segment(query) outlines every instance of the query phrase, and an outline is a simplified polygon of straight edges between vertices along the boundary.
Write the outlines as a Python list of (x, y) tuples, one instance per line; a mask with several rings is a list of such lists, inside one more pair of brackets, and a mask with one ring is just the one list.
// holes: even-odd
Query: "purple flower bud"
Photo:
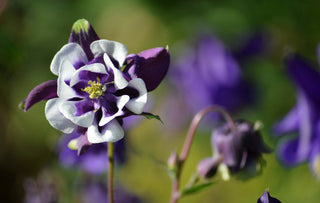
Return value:
[(280, 203), (282, 202), (277, 199), (270, 196), (269, 189), (266, 189), (262, 196), (257, 200), (257, 203)]
[(234, 122), (236, 126), (236, 131), (231, 130), (229, 122), (215, 129), (212, 134), (212, 145), (215, 155), (218, 155), (222, 157), (222, 163), (226, 165), (231, 173), (231, 174), (235, 174), (241, 171), (246, 172), (250, 172), (249, 176), (255, 175), (260, 172), (262, 167), (261, 165), (262, 153), (266, 153), (271, 152), (265, 145), (262, 139), (259, 131), (255, 129), (253, 123), (243, 120), (238, 120)]
[(222, 159), (222, 157), (216, 156), (214, 157), (209, 157), (204, 159), (199, 162), (197, 169), (197, 171), (200, 177), (207, 179), (212, 177), (216, 174), (217, 170), (218, 167)]

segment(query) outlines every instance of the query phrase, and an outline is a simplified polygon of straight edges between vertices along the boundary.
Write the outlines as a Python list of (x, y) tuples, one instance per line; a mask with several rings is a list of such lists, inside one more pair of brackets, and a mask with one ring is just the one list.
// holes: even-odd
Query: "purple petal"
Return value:
[(261, 54), (262, 54), (267, 51), (270, 47), (270, 38), (267, 33), (260, 31), (259, 31), (247, 36), (246, 37), (246, 38), (239, 41), (243, 42), (238, 49), (234, 54), (235, 57), (239, 60), (245, 59), (251, 56), (255, 56)]
[(297, 131), (299, 127), (298, 124), (299, 126), (298, 120), (299, 122), (299, 117), (297, 109), (297, 107), (294, 107), (284, 118), (273, 126), (273, 132), (278, 135), (279, 135), (292, 132)]
[(212, 80), (221, 85), (229, 86), (233, 85), (239, 81), (241, 75), (239, 66), (237, 62), (226, 48), (222, 42), (215, 38), (211, 36), (205, 36), (200, 39), (198, 46), (197, 57), (198, 63), (198, 67), (194, 67), (200, 72), (201, 76), (208, 84), (212, 84)]
[(70, 43), (74, 42), (79, 44), (81, 46), (85, 53), (89, 61), (90, 61), (94, 58), (93, 54), (90, 49), (90, 44), (94, 41), (99, 40), (99, 38), (98, 36), (88, 21), (84, 19), (80, 19), (75, 22), (72, 28), (72, 31), (69, 39), (69, 43)]
[(320, 82), (320, 76), (319, 72), (314, 69), (306, 60), (301, 57), (297, 55), (292, 55), (288, 57), (287, 56), (286, 63), (290, 74), (292, 78), (303, 91), (312, 99), (316, 102), (320, 104), (320, 96), (319, 92)]
[(28, 111), (28, 109), (36, 103), (37, 103), (43, 100), (46, 100), (57, 97), (57, 80), (49, 80), (51, 81), (47, 81), (37, 86), (32, 90), (30, 92), (27, 97), (25, 102), (25, 106), (24, 110), (27, 111)]
[(263, 194), (257, 201), (257, 203), (280, 203), (282, 202), (277, 199), (270, 196), (269, 189), (267, 189)]
[(158, 86), (165, 76), (168, 70), (170, 61), (170, 56), (168, 50), (161, 47), (156, 48), (150, 49), (139, 53), (138, 55), (132, 55), (126, 59), (130, 60), (129, 61), (129, 70), (124, 70), (127, 71), (135, 77), (141, 78), (145, 82), (148, 93), (153, 90)]
[(297, 164), (301, 163), (308, 160), (306, 159), (309, 157), (300, 157), (298, 156), (298, 152), (299, 140), (297, 139), (293, 139), (295, 140), (291, 140), (283, 142), (278, 149), (279, 150), (278, 152), (281, 160), (285, 165), (289, 166), (293, 166)]

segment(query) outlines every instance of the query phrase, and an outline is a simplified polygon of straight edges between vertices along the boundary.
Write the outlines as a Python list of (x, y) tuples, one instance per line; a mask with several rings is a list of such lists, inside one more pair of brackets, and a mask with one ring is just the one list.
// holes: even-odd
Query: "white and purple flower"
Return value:
[[(101, 41), (87, 20), (82, 19), (75, 22), (68, 44), (64, 45), (54, 57), (50, 67), (51, 72), (59, 77), (58, 79), (45, 82), (34, 88), (29, 94), (25, 102), (24, 110), (27, 111), (31, 106), (40, 101), (47, 100), (45, 111), (46, 117), (51, 125), (55, 128), (63, 132), (68, 134), (74, 131), (82, 132), (86, 140), (85, 144), (108, 142), (116, 142), (124, 136), (124, 132), (122, 128), (122, 118), (133, 115), (143, 115), (144, 107), (147, 101), (147, 92), (151, 91), (157, 87), (164, 77), (168, 69), (170, 57), (167, 49), (159, 48), (150, 49), (137, 54), (128, 55), (127, 49), (122, 43), (101, 39)], [(84, 142), (78, 142), (80, 149)]]

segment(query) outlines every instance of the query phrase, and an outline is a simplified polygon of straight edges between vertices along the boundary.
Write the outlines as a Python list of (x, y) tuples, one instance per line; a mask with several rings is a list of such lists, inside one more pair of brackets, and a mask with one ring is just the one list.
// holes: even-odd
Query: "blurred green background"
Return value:
[[(260, 120), (264, 123), (263, 136), (270, 147), (275, 148), (277, 140), (271, 138), (270, 129), (273, 123), (285, 115), (295, 102), (294, 88), (283, 67), (284, 50), (292, 49), (317, 63), (316, 54), (316, 47), (320, 40), (320, 2), (316, 0), (311, 1), (285, 0), (280, 1), (270, 0), (244, 0), (240, 1), (232, 0), (223, 1), (219, 0), (196, 1), (168, 0), (92, 0), (88, 1), (82, 0), (0, 0), (0, 160), (0, 202), (22, 202), (24, 194), (23, 182), (26, 177), (36, 177), (42, 168), (59, 168), (55, 152), (55, 145), (61, 134), (52, 128), (44, 117), (44, 103), (34, 106), (27, 114), (18, 109), (19, 102), (24, 99), (32, 88), (42, 82), (56, 77), (49, 71), (49, 66), (54, 55), (67, 41), (74, 21), (80, 18), (86, 18), (93, 26), (100, 37), (121, 42), (127, 46), (130, 53), (136, 53), (149, 48), (169, 45), (174, 60), (176, 44), (194, 36), (197, 30), (204, 27), (215, 33), (231, 47), (235, 45), (240, 36), (256, 30), (269, 32), (271, 48), (268, 57), (251, 61), (247, 64), (244, 75), (255, 83), (259, 95), (257, 104), (239, 113), (235, 117), (243, 117), (253, 121)], [(163, 117), (164, 125), (154, 120), (146, 120), (130, 133), (127, 138), (130, 144), (128, 151), (129, 159), (125, 166), (116, 170), (116, 181), (120, 183), (147, 202), (158, 203), (169, 202), (171, 184), (166, 172), (158, 161), (165, 163), (172, 150), (181, 148), (186, 129), (173, 132), (166, 128), (166, 115), (161, 114), (161, 106), (169, 89), (165, 81), (159, 89), (152, 93), (155, 101), (153, 112)], [(267, 163), (262, 175), (245, 182), (234, 180), (227, 182), (221, 182), (193, 196), (183, 198), (180, 203), (205, 202), (255, 202), (266, 188), (270, 188), (271, 194), (284, 202), (317, 202), (320, 198), (320, 186), (310, 172), (307, 164), (288, 170), (278, 163), (275, 153), (265, 156)], [(210, 132), (200, 129), (191, 150), (191, 155), (186, 164), (183, 179), (184, 184), (200, 159), (211, 154), (209, 142)], [(58, 169), (57, 175), (62, 181), (74, 176), (72, 171)], [(71, 196), (67, 202), (76, 202), (76, 198)]]

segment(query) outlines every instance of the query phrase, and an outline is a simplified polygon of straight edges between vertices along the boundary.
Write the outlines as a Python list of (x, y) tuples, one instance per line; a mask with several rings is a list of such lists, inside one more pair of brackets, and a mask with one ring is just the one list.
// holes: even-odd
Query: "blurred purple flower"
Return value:
[(243, 39), (238, 41), (240, 41), (240, 43), (237, 49), (233, 51), (233, 55), (238, 61), (242, 61), (250, 58), (254, 56), (266, 54), (270, 48), (271, 44), (270, 42), (271, 40), (267, 33), (262, 31), (256, 31), (243, 37)]
[(58, 79), (45, 82), (39, 85), (32, 90), (25, 101), (24, 111), (27, 111), (31, 106), (40, 101), (47, 100), (45, 111), (46, 117), (51, 125), (55, 128), (67, 134), (71, 133), (75, 130), (83, 132), (82, 138), (78, 140), (77, 147), (81, 149), (83, 146), (91, 143), (114, 142), (119, 140), (125, 135), (121, 125), (122, 118), (133, 115), (144, 115), (143, 109), (147, 101), (147, 93), (155, 89), (160, 83), (166, 74), (169, 64), (170, 58), (168, 50), (160, 47), (146, 50), (138, 54), (127, 55), (127, 49), (122, 43), (106, 40), (100, 40), (88, 21), (82, 19), (75, 22), (68, 44), (64, 45), (53, 58), (50, 69), (52, 73), (58, 76)]
[(277, 199), (270, 196), (269, 189), (266, 189), (262, 196), (257, 200), (257, 203), (280, 203), (282, 202)]
[(24, 182), (25, 195), (24, 202), (25, 203), (58, 203), (58, 192), (56, 187), (57, 187), (52, 178), (50, 174), (46, 174), (46, 171), (42, 171), (36, 180), (31, 178), (27, 178)]
[(297, 55), (292, 54), (286, 58), (286, 65), (290, 76), (297, 88), (297, 103), (292, 109), (284, 118), (274, 125), (273, 132), (278, 135), (282, 135), (290, 133), (298, 133), (298, 136), (294, 138), (290, 138), (287, 135), (278, 148), (278, 153), (281, 160), (286, 166), (294, 166), (301, 163), (309, 161), (311, 169), (316, 176), (320, 177), (320, 98), (320, 94), (319, 90), (320, 84), (320, 73), (312, 67), (307, 60)]
[(227, 167), (228, 171), (233, 175), (237, 174), (239, 178), (244, 179), (254, 176), (258, 174), (262, 171), (263, 164), (262, 153), (269, 153), (270, 151), (266, 146), (263, 141), (259, 130), (257, 126), (252, 123), (248, 121), (242, 120), (235, 120), (236, 132), (233, 131), (229, 123), (224, 124), (218, 127), (213, 131), (211, 139), (214, 157), (210, 158), (213, 160), (211, 162), (215, 165), (219, 163)]
[(243, 79), (240, 66), (238, 62), (232, 54), (220, 40), (212, 36), (204, 35), (197, 40), (195, 46), (187, 48), (184, 51), (178, 58), (171, 69), (171, 79), (173, 83), (181, 93), (186, 105), (186, 112), (191, 111), (192, 115), (199, 111), (200, 109), (213, 104), (220, 105), (230, 112), (235, 112), (245, 105), (247, 105), (251, 102), (253, 97), (250, 85)]
[[(58, 148), (59, 160), (62, 165), (68, 167), (78, 167), (83, 170), (89, 173), (94, 174), (101, 174), (106, 172), (108, 167), (107, 143), (101, 143), (92, 145), (86, 149), (86, 153), (78, 154), (76, 150), (73, 150), (68, 147), (68, 143), (72, 140), (80, 136), (78, 133), (74, 132), (74, 133), (64, 135), (61, 139)], [(125, 160), (125, 156), (126, 151), (124, 139), (122, 139), (115, 143), (114, 154), (115, 162), (119, 164), (123, 164)]]
[[(102, 182), (95, 182), (91, 180), (86, 182), (81, 193), (81, 195), (83, 203), (93, 203), (108, 202), (108, 195), (107, 186)], [(115, 203), (142, 203), (142, 202), (138, 197), (133, 194), (129, 193), (129, 192), (122, 188), (116, 187), (115, 190)]]

